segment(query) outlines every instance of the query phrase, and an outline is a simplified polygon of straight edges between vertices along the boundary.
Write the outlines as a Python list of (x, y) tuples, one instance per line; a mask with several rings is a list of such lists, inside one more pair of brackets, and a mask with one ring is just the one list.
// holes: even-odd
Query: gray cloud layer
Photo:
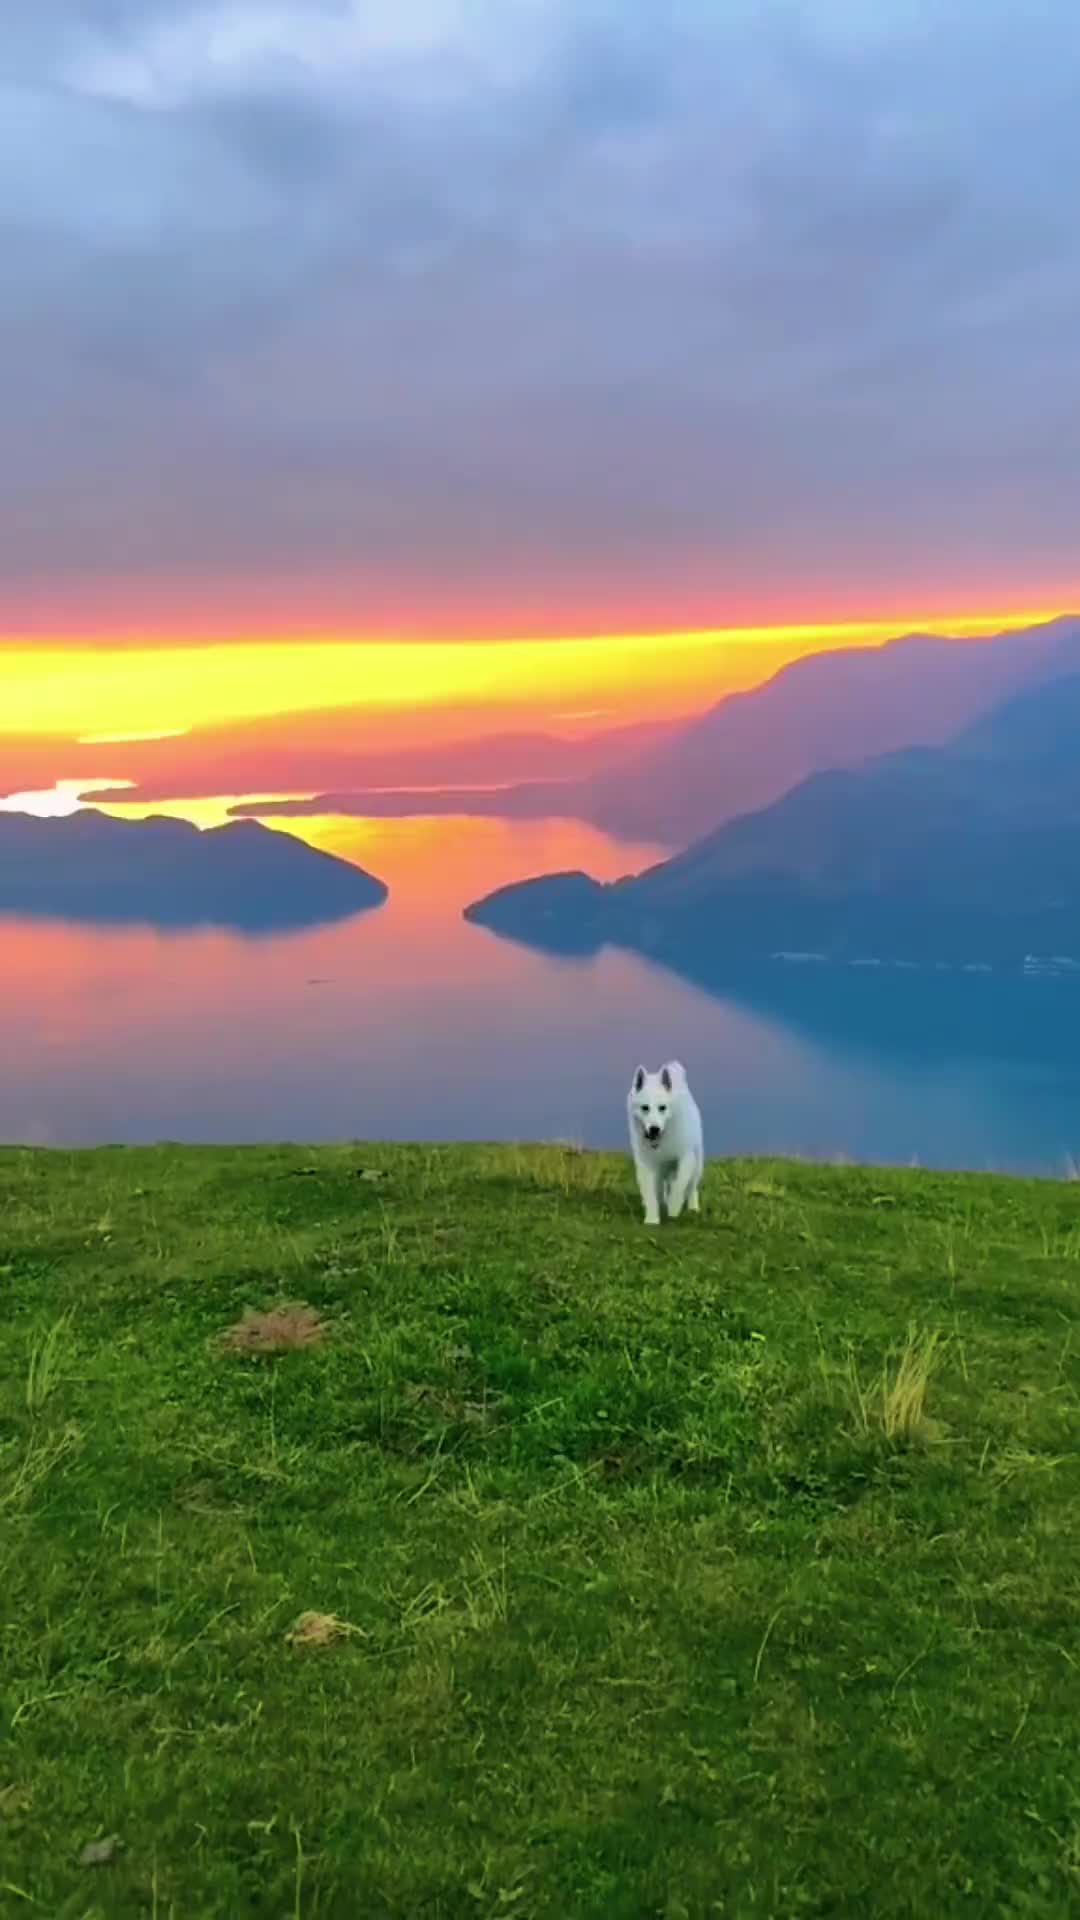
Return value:
[(1080, 583), (1080, 110), (1080, 9), (1062, 0), (532, 0), (33, 0), (0, 41), (0, 404), (0, 621), (37, 580), (332, 572), (356, 579), (356, 613), (445, 591), (542, 614), (546, 606), (631, 613), (636, 599), (720, 619), (756, 588), (814, 612), (848, 584), (868, 601), (954, 582), (977, 598)]

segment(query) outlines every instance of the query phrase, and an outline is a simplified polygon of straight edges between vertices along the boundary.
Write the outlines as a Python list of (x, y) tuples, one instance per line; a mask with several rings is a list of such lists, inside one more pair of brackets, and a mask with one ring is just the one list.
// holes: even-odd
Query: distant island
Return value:
[(237, 802), (228, 809), (231, 819), (338, 816), (383, 819), (427, 817), (538, 819), (580, 817), (570, 784), (552, 780), (521, 783), (506, 787), (422, 789), (375, 789), (324, 794), (294, 799), (259, 799)]
[(995, 707), (944, 746), (889, 753), (852, 769), (812, 775), (768, 808), (745, 814), (640, 875), (603, 886), (582, 873), (543, 876), (503, 888), (466, 908), (467, 920), (550, 952), (582, 954), (610, 942), (667, 960), (681, 971), (719, 981), (766, 959), (796, 965), (906, 966), (1080, 974), (1080, 673), (1031, 686)]
[(0, 812), (0, 912), (108, 923), (144, 923), (176, 929), (207, 924), (256, 934), (278, 932), (339, 920), (381, 905), (389, 893), (384, 883), (357, 866), (313, 848), (294, 836), (247, 821), (201, 831), (187, 821), (158, 817), (131, 822), (88, 809), (59, 819)]

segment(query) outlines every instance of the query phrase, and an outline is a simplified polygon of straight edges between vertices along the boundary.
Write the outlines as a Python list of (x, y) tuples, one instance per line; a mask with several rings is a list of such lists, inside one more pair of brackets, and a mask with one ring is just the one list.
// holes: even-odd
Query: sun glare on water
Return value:
[[(113, 800), (99, 804), (84, 797), (99, 789), (132, 790), (137, 784), (128, 779), (95, 776), (91, 779), (61, 779), (52, 788), (25, 790), (0, 798), (0, 812), (26, 814), (42, 818), (66, 818), (90, 807), (119, 819), (142, 820), (152, 817), (181, 819), (202, 829), (228, 824), (232, 817), (232, 808), (248, 796), (236, 793), (181, 800), (127, 801)], [(280, 828), (304, 834), (304, 821), (283, 820)], [(306, 797), (294, 791), (263, 796), (276, 800), (290, 800)]]
[(135, 783), (122, 779), (106, 779), (103, 775), (91, 779), (65, 779), (57, 781), (52, 788), (19, 792), (0, 798), (0, 811), (33, 815), (42, 818), (58, 818), (72, 815), (82, 808), (81, 794), (96, 785), (114, 788), (129, 788)]

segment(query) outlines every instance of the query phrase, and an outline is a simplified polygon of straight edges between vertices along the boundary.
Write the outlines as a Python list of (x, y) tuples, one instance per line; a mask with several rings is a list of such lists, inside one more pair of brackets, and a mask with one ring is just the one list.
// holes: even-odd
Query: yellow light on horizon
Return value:
[(1055, 615), (1031, 612), (950, 618), (753, 626), (665, 634), (597, 635), (538, 640), (401, 642), (322, 637), (209, 644), (87, 648), (61, 639), (0, 643), (3, 694), (0, 727), (5, 733), (69, 735), (85, 743), (175, 737), (199, 726), (344, 707), (384, 713), (486, 706), (525, 709), (545, 705), (603, 707), (614, 721), (647, 714), (662, 717), (748, 684), (800, 654), (834, 646), (882, 643), (904, 631), (932, 629), (965, 638), (1036, 624)]

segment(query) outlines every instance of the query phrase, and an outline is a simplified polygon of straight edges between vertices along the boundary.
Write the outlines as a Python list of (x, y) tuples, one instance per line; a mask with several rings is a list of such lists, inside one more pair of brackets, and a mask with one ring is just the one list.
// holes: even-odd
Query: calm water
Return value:
[(719, 993), (621, 952), (573, 962), (542, 957), (461, 922), (461, 905), (494, 886), (533, 872), (579, 866), (608, 878), (662, 857), (662, 848), (620, 845), (576, 823), (316, 821), (297, 824), (317, 844), (355, 857), (390, 882), (392, 899), (382, 911), (333, 927), (260, 941), (218, 932), (173, 933), (15, 920), (0, 921), (0, 1138), (11, 1143), (384, 1139), (574, 1139), (590, 1145), (622, 1145), (624, 1088), (637, 1059), (684, 1058), (704, 1109), (711, 1152), (790, 1152), (871, 1160), (1059, 1171), (1080, 1148), (1080, 988), (1030, 981), (1010, 991), (972, 982), (969, 1001), (934, 983), (797, 980), (790, 969), (763, 970), (763, 980)]

